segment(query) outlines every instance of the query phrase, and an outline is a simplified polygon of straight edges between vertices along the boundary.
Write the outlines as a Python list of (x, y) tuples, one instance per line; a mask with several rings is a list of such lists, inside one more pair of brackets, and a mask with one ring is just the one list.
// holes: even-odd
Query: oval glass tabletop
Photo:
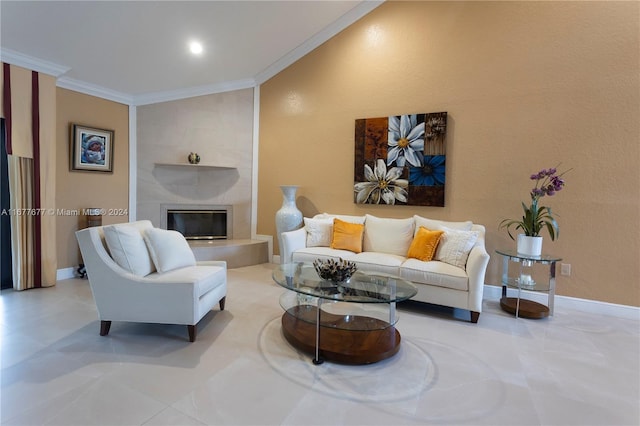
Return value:
[(416, 287), (410, 282), (398, 277), (382, 274), (369, 274), (358, 271), (346, 282), (337, 283), (320, 278), (312, 263), (295, 263), (279, 265), (273, 272), (273, 279), (279, 285), (294, 292), (324, 299), (358, 303), (388, 303), (406, 300), (414, 296), (417, 292)]

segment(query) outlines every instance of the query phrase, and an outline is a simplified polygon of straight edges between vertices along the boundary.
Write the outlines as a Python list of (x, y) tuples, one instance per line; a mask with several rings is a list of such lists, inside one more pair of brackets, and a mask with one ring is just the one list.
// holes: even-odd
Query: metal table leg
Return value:
[(548, 301), (549, 315), (553, 316), (554, 310), (555, 283), (556, 269), (556, 262), (554, 261), (550, 263), (549, 291), (548, 296)]
[(318, 298), (317, 301), (316, 329), (315, 352), (315, 356), (313, 360), (313, 364), (318, 365), (322, 364), (325, 361), (319, 357), (320, 333), (321, 310), (322, 298)]

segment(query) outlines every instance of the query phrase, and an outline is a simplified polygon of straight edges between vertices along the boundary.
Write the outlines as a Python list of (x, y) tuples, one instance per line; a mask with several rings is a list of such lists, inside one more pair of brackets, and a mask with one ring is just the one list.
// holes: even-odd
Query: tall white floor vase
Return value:
[[(283, 195), (283, 203), (280, 209), (276, 213), (275, 217), (277, 236), (279, 246), (280, 254), (282, 254), (282, 249), (283, 245), (281, 236), (282, 232), (285, 232), (297, 229), (301, 227), (303, 222), (302, 212), (296, 207), (296, 193), (299, 186), (293, 185), (282, 185), (281, 188)], [(280, 255), (281, 263), (284, 263), (285, 259)]]

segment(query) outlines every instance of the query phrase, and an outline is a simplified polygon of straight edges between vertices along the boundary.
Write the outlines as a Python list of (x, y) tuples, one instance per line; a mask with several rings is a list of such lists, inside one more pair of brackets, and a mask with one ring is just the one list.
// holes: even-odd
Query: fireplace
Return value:
[(219, 240), (232, 239), (232, 206), (224, 205), (162, 204), (161, 207), (161, 228), (178, 231), (184, 235), (187, 240)]

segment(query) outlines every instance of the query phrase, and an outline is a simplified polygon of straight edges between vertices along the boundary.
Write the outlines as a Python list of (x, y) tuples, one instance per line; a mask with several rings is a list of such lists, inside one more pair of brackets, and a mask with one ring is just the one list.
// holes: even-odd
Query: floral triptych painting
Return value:
[(446, 134), (447, 112), (440, 112), (361, 119), (356, 120), (355, 129), (354, 201), (358, 204), (393, 204), (444, 207), (445, 170), (446, 158)]

